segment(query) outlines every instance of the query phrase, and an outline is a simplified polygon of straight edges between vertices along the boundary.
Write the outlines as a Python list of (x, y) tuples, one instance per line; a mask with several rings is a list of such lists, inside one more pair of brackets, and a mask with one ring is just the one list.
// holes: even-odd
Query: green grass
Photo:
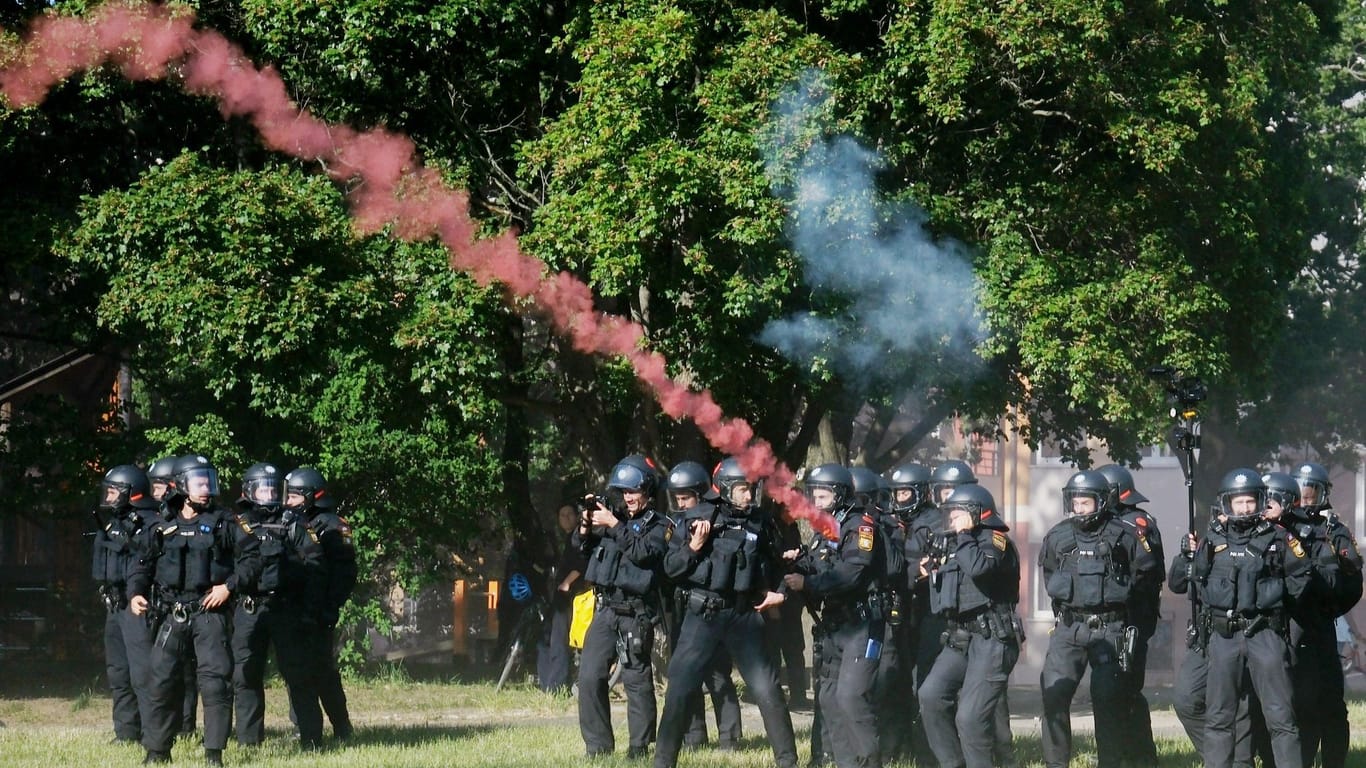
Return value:
[[(257, 750), (244, 751), (231, 742), (225, 757), (229, 764), (270, 768), (328, 766), (351, 768), (454, 765), (477, 768), (578, 766), (643, 768), (648, 762), (625, 759), (625, 715), (618, 707), (614, 713), (619, 749), (616, 758), (585, 761), (577, 724), (577, 709), (573, 698), (547, 695), (523, 685), (497, 692), (487, 683), (413, 681), (407, 674), (390, 673), (363, 681), (349, 681), (347, 689), (358, 730), (353, 741), (344, 746), (334, 745), (319, 753), (299, 753), (288, 725), (284, 691), (277, 680), (267, 689), (267, 742)], [(133, 745), (110, 745), (109, 704), (107, 693), (81, 686), (47, 689), (0, 698), (0, 763), (8, 768), (140, 765), (143, 750)], [(744, 750), (730, 754), (705, 749), (683, 752), (681, 768), (758, 768), (772, 765), (771, 751), (760, 727), (748, 718)], [(1201, 764), (1185, 739), (1164, 739), (1159, 742), (1160, 768), (1185, 768)], [(1366, 703), (1354, 702), (1350, 709), (1355, 739), (1349, 765), (1366, 766)], [(1036, 729), (1015, 739), (1022, 766), (1042, 766), (1041, 747)], [(180, 741), (172, 752), (177, 763), (199, 764), (202, 756), (198, 742)], [(1075, 766), (1087, 766), (1094, 747), (1088, 733), (1077, 733)], [(797, 715), (799, 748), (802, 763), (807, 762), (809, 715)], [(84, 698), (88, 706), (75, 705)]]

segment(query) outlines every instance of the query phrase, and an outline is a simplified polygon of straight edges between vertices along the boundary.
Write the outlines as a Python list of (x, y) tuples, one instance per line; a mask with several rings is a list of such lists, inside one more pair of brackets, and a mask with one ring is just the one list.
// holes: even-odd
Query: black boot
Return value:
[(211, 749), (205, 748), (205, 761), (207, 765), (222, 766), (223, 762), (222, 754), (223, 750), (219, 749)]
[(144, 765), (151, 764), (155, 764), (170, 763), (171, 761), (169, 753), (150, 750), (147, 752), (143, 762)]

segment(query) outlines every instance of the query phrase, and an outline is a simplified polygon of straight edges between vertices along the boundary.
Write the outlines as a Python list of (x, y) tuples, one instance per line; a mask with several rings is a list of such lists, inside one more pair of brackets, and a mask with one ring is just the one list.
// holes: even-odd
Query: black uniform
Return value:
[(1147, 581), (1160, 579), (1162, 563), (1153, 557), (1145, 536), (1134, 527), (1105, 514), (1086, 529), (1067, 519), (1051, 528), (1041, 546), (1040, 564), (1046, 589), (1052, 599), (1055, 621), (1041, 676), (1044, 710), (1042, 735), (1046, 764), (1051, 768), (1064, 768), (1072, 756), (1070, 708), (1073, 696), (1089, 663), (1096, 742), (1100, 768), (1116, 765), (1123, 759), (1121, 730), (1130, 726), (1123, 719), (1128, 711), (1119, 657), (1126, 628), (1130, 623), (1129, 604), (1134, 590)]
[(149, 722), (148, 668), (151, 651), (151, 634), (145, 617), (134, 616), (128, 611), (127, 576), (131, 567), (142, 555), (144, 531), (159, 522), (160, 518), (153, 512), (129, 506), (115, 514), (95, 513), (98, 526), (92, 553), (92, 576), (99, 589), (106, 611), (104, 641), (107, 678), (112, 697), (112, 717), (116, 740), (140, 741), (144, 722)]
[(1192, 577), (1199, 585), (1205, 617), (1209, 623), (1208, 674), (1206, 697), (1205, 764), (1214, 768), (1233, 765), (1239, 705), (1249, 682), (1260, 702), (1279, 768), (1297, 768), (1303, 764), (1292, 705), (1291, 654), (1286, 639), (1288, 612), (1307, 589), (1314, 555), (1298, 539), (1269, 521), (1259, 521), (1251, 531), (1230, 525), (1221, 533), (1212, 533), (1199, 545), (1192, 563)]
[(840, 526), (839, 541), (823, 543), (827, 556), (813, 555), (798, 561), (803, 570), (809, 569), (803, 589), (810, 598), (821, 601), (821, 657), (818, 705), (837, 765), (843, 768), (881, 765), (875, 695), (875, 682), (884, 638), (886, 613), (882, 572), (885, 562), (877, 521), (858, 507), (847, 507), (835, 514)]
[(900, 687), (905, 677), (902, 671), (906, 663), (901, 659), (902, 629), (905, 612), (909, 611), (908, 566), (905, 556), (907, 533), (905, 526), (899, 517), (874, 508), (869, 508), (870, 514), (878, 520), (880, 535), (884, 537), (888, 561), (885, 566), (882, 602), (886, 609), (881, 657), (875, 681), (875, 700), (878, 708), (879, 752), (885, 761), (900, 755), (909, 748), (906, 724), (900, 717), (907, 688)]
[(579, 687), (579, 722), (588, 755), (609, 754), (616, 748), (611, 723), (607, 681), (613, 660), (622, 666), (621, 678), (628, 698), (629, 752), (642, 755), (655, 737), (657, 711), (651, 662), (660, 567), (667, 547), (666, 536), (672, 529), (668, 520), (650, 508), (634, 517), (620, 520), (613, 526), (592, 528), (579, 543), (589, 559), (585, 579), (594, 585), (598, 601), (580, 656)]
[[(559, 560), (555, 569), (549, 618), (546, 622), (537, 651), (537, 675), (539, 688), (547, 692), (569, 691), (572, 654), (569, 644), (569, 631), (572, 618), (574, 599), (588, 588), (584, 576), (588, 562), (574, 540), (572, 532), (565, 535)], [(558, 584), (573, 571), (579, 575), (567, 591), (559, 591)]]
[[(1157, 578), (1145, 580), (1140, 588), (1134, 590), (1130, 606), (1130, 623), (1136, 629), (1132, 663), (1123, 677), (1128, 705), (1127, 727), (1121, 732), (1125, 738), (1123, 751), (1131, 761), (1147, 765), (1156, 765), (1158, 760), (1152, 730), (1149, 704), (1143, 692), (1145, 682), (1148, 647), (1159, 623), (1163, 578), (1159, 569)], [(1126, 506), (1120, 509), (1121, 519), (1142, 533), (1149, 546), (1152, 557), (1160, 564), (1167, 563), (1159, 528), (1155, 519), (1147, 511), (1135, 506)]]
[(258, 540), (238, 526), (230, 512), (214, 508), (197, 514), (187, 505), (183, 513), (171, 520), (158, 523), (147, 531), (147, 554), (129, 570), (128, 597), (141, 596), (151, 601), (155, 629), (149, 670), (150, 720), (144, 723), (142, 743), (150, 753), (169, 754), (180, 716), (182, 702), (177, 681), (182, 676), (188, 647), (194, 647), (198, 688), (204, 703), (204, 749), (220, 751), (225, 747), (231, 726), (231, 684), (233, 668), (229, 644), (229, 603), (210, 611), (202, 608), (201, 600), (215, 585), (224, 585), (234, 594), (257, 579), (261, 568)]
[(292, 585), (285, 583), (286, 575), (303, 567), (300, 559), (312, 543), (305, 526), (297, 523), (286, 524), (278, 507), (264, 507), (246, 503), (237, 515), (237, 525), (252, 534), (259, 542), (262, 565), (260, 577), (236, 597), (233, 624), (232, 648), (234, 661), (233, 680), (238, 742), (244, 745), (259, 745), (264, 737), (264, 679), (269, 649), (273, 646), (282, 676), (291, 690), (299, 685), (299, 677), (317, 662), (307, 656), (308, 641), (299, 637), (298, 627), (285, 604), (285, 594)]
[(994, 516), (991, 522), (957, 534), (940, 563), (932, 563), (929, 580), (932, 612), (946, 620), (943, 648), (919, 691), (920, 710), (929, 742), (941, 768), (991, 768), (996, 762), (997, 713), (1007, 687), (1010, 674), (1018, 660), (1023, 633), (1015, 612), (1019, 594), (1020, 562), (1017, 549), (1005, 532), (1009, 529)]
[[(282, 675), (287, 667), (295, 669), (293, 684), (288, 679), (291, 711), (299, 731), (301, 744), (308, 748), (321, 744), (324, 710), (333, 726), (334, 734), (343, 740), (351, 735), (352, 726), (336, 660), (335, 631), (341, 609), (353, 591), (357, 580), (357, 567), (351, 528), (343, 518), (328, 510), (310, 507), (298, 525), (301, 530), (289, 539), (298, 542), (297, 549), (286, 558), (285, 590), (279, 595), (283, 621), (278, 624), (281, 634), (277, 649), (296, 644), (303, 652), (281, 663)], [(290, 513), (287, 509), (282, 520), (289, 524)]]
[(1361, 558), (1350, 530), (1330, 512), (1305, 516), (1303, 509), (1296, 509), (1293, 517), (1281, 519), (1290, 534), (1316, 553), (1313, 576), (1306, 594), (1293, 610), (1290, 637), (1294, 653), (1293, 678), (1295, 694), (1295, 718), (1300, 730), (1302, 760), (1305, 766), (1313, 764), (1315, 755), (1322, 749), (1322, 768), (1341, 768), (1346, 762), (1349, 740), (1344, 676), (1337, 648), (1335, 619), (1350, 610), (1360, 598), (1362, 589)]
[(935, 553), (943, 526), (943, 516), (936, 506), (926, 504), (913, 511), (904, 521), (906, 573), (904, 617), (894, 633), (900, 662), (898, 690), (915, 692), (904, 700), (905, 715), (898, 717), (917, 763), (929, 764), (934, 758), (925, 731), (918, 701), (919, 691), (943, 647), (940, 639), (945, 629), (944, 617), (930, 611), (929, 581), (919, 575), (919, 564), (922, 559)]

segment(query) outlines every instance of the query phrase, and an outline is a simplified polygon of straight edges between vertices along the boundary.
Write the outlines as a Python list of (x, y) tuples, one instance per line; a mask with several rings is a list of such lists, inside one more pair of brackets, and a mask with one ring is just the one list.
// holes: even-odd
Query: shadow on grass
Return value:
[(465, 740), (497, 730), (500, 726), (489, 724), (474, 724), (444, 725), (425, 723), (409, 725), (367, 725), (357, 728), (345, 743), (329, 738), (325, 738), (325, 750), (338, 750), (354, 747), (416, 747), (442, 741)]

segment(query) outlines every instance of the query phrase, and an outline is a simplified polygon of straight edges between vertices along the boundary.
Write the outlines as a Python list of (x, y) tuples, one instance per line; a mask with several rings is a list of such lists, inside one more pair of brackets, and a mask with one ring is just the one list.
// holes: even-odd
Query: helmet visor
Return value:
[(283, 489), (280, 479), (273, 478), (259, 478), (246, 481), (243, 485), (243, 494), (246, 499), (255, 504), (264, 506), (281, 504)]
[(195, 468), (180, 474), (180, 487), (182, 492), (190, 498), (211, 497), (216, 497), (219, 493), (218, 476), (216, 470), (209, 468)]

